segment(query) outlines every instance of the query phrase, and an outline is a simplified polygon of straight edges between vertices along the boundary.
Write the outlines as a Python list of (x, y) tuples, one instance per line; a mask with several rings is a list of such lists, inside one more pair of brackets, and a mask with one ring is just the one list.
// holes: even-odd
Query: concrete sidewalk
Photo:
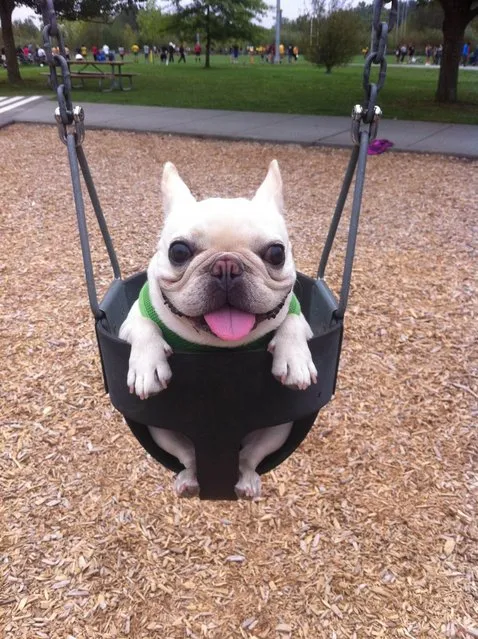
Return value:
[[(342, 147), (351, 147), (350, 129), (352, 120), (348, 117), (324, 116), (310, 116), (269, 113), (258, 113), (160, 107), (131, 106), (84, 103), (86, 128), (96, 128), (185, 135), (232, 140), (242, 140)], [(378, 137), (392, 140), (394, 150), (445, 154), (478, 159), (478, 125), (471, 125), (391, 120), (385, 119), (380, 123)], [(0, 126), (16, 122), (29, 123), (54, 124), (55, 102), (45, 99), (5, 113), (4, 121), (0, 120)]]

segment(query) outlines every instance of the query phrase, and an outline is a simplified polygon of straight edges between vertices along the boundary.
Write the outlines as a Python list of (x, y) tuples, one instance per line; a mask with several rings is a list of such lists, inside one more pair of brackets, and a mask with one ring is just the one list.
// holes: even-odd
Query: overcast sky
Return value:
[[(305, 12), (310, 6), (310, 0), (281, 0), (282, 15), (287, 18), (292, 19)], [(13, 15), (14, 20), (24, 19), (27, 17), (35, 15), (33, 11), (26, 7), (19, 7), (14, 10)], [(273, 26), (275, 22), (275, 12), (276, 0), (268, 0), (268, 4), (274, 5), (274, 9), (268, 12), (268, 15), (263, 19), (262, 23), (267, 27)]]
[[(303, 14), (310, 8), (310, 4), (309, 0), (281, 0), (282, 16), (293, 20), (299, 16), (297, 15)], [(275, 0), (268, 0), (268, 4), (274, 5), (274, 9), (270, 11), (268, 17), (262, 21), (265, 26), (272, 26), (275, 22), (275, 7), (276, 3)]]

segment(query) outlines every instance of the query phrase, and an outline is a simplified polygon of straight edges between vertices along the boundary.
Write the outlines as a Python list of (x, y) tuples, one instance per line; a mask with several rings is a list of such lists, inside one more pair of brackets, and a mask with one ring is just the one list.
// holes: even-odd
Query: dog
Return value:
[[(145, 399), (156, 393), (165, 392), (172, 375), (168, 361), (175, 339), (197, 345), (230, 348), (256, 343), (262, 339), (272, 355), (272, 374), (282, 385), (303, 390), (317, 381), (317, 374), (307, 342), (313, 334), (293, 293), (296, 271), (283, 213), (282, 180), (277, 160), (272, 160), (266, 177), (251, 200), (243, 198), (211, 198), (197, 202), (171, 162), (165, 163), (161, 186), (165, 219), (156, 251), (148, 267), (147, 282), (120, 329), (119, 336), (131, 345), (127, 383), (130, 391)], [(261, 483), (255, 467), (268, 455), (281, 447), (288, 438), (292, 426), (291, 422), (253, 431), (243, 439), (239, 456), (239, 473), (235, 491), (239, 498), (257, 499), (261, 492)], [(184, 468), (176, 477), (173, 487), (179, 496), (190, 497), (198, 494), (194, 446), (187, 436), (166, 429), (149, 427), (153, 439), (161, 448), (178, 458)]]

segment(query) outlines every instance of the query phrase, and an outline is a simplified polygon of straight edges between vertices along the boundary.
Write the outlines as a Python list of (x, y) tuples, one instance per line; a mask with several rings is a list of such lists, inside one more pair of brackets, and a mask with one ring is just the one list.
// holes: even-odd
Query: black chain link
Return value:
[[(382, 9), (390, 0), (374, 0), (373, 6), (372, 31), (370, 51), (365, 60), (363, 75), (364, 101), (363, 106), (355, 105), (354, 112), (353, 128), (360, 127), (360, 122), (374, 126), (370, 136), (372, 140), (376, 134), (378, 117), (382, 114), (376, 103), (378, 95), (385, 83), (387, 68), (386, 56), (388, 35), (392, 31), (397, 19), (398, 0), (391, 0), (391, 7), (388, 18), (388, 22), (381, 21)], [(369, 81), (373, 64), (380, 65), (377, 82)], [(352, 131), (353, 142), (358, 143), (358, 131)]]
[[(388, 18), (388, 22), (381, 22), (382, 11), (385, 4), (388, 4), (389, 0), (374, 0), (373, 7), (371, 49), (365, 60), (363, 75), (363, 86), (365, 95), (364, 108), (364, 123), (369, 124), (372, 122), (378, 94), (385, 84), (385, 79), (387, 75), (387, 61), (386, 59), (388, 34), (392, 31), (397, 19), (397, 14), (398, 0), (392, 0), (392, 4)], [(370, 74), (373, 64), (380, 64), (380, 69), (377, 83), (370, 83)]]
[[(56, 91), (59, 107), (59, 111), (62, 125), (65, 127), (73, 123), (73, 106), (71, 98), (72, 89), (70, 72), (66, 56), (64, 43), (61, 31), (58, 25), (54, 7), (53, 0), (40, 0), (40, 5), (44, 26), (42, 31), (44, 47), (48, 64), (50, 69), (50, 84), (52, 89)], [(53, 53), (52, 38), (57, 40), (57, 46), (59, 53)], [(61, 76), (58, 78), (57, 71), (58, 66), (61, 71)]]

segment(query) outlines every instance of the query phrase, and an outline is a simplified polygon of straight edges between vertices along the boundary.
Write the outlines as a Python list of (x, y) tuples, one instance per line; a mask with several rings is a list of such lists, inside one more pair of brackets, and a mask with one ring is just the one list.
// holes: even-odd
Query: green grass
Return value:
[[(314, 115), (349, 115), (353, 105), (363, 100), (362, 67), (354, 65), (335, 69), (329, 76), (322, 69), (304, 62), (294, 65), (284, 63), (279, 66), (263, 64), (257, 58), (254, 65), (243, 59), (238, 65), (230, 64), (228, 56), (213, 56), (211, 69), (206, 70), (189, 57), (187, 64), (163, 66), (158, 63), (147, 64), (142, 60), (137, 64), (128, 61), (123, 70), (141, 74), (133, 80), (134, 87), (131, 92), (100, 93), (95, 80), (88, 80), (87, 89), (74, 89), (74, 103), (93, 102), (267, 112), (292, 113)], [(438, 79), (438, 70), (433, 68), (405, 68), (389, 68), (385, 85), (377, 100), (386, 118), (478, 124), (478, 71), (461, 72), (459, 80), (459, 104), (440, 106), (433, 101)], [(0, 71), (0, 95), (33, 94), (50, 93), (46, 86), (46, 78), (39, 74), (47, 70), (36, 67), (22, 67), (23, 86), (12, 87), (7, 84), (4, 70)], [(363, 63), (361, 56), (357, 61)]]

